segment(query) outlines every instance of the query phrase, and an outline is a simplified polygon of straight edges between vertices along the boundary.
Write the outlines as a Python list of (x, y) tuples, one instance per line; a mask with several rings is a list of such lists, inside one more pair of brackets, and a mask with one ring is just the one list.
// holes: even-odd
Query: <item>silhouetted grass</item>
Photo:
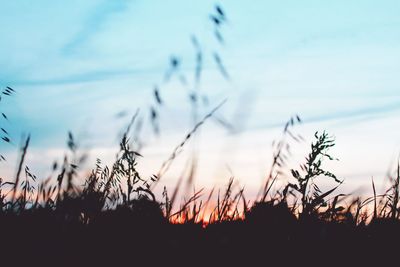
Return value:
[[(175, 209), (176, 193), (182, 182), (177, 183), (171, 198), (165, 187), (162, 201), (151, 190), (153, 184), (159, 182), (159, 177), (155, 176), (148, 180), (142, 178), (136, 169), (137, 158), (142, 156), (132, 149), (127, 137), (134, 119), (121, 139), (119, 155), (111, 167), (102, 166), (100, 159), (82, 187), (76, 186), (74, 181), (78, 179), (76, 169), (80, 166), (72, 164), (66, 156), (63, 165), (54, 169), (58, 171), (57, 178), (38, 181), (25, 164), (24, 159), (28, 152), (29, 136), (24, 143), (14, 183), (0, 183), (0, 228), (2, 235), (1, 251), (8, 257), (17, 256), (22, 250), (27, 257), (15, 259), (19, 263), (30, 263), (34, 257), (48, 261), (60, 261), (68, 265), (92, 265), (117, 264), (133, 261), (150, 263), (165, 262), (170, 256), (178, 261), (202, 260), (195, 257), (206, 257), (222, 264), (237, 264), (244, 259), (299, 264), (300, 259), (318, 261), (327, 259), (340, 250), (340, 255), (333, 257), (332, 261), (337, 261), (345, 255), (356, 259), (355, 255), (366, 252), (377, 253), (389, 251), (390, 247), (379, 245), (395, 240), (400, 233), (398, 196), (400, 175), (397, 167), (391, 186), (384, 195), (377, 195), (372, 181), (374, 196), (365, 199), (357, 198), (348, 206), (341, 200), (352, 197), (340, 194), (328, 199), (337, 187), (322, 192), (316, 183), (316, 177), (329, 177), (341, 185), (341, 181), (331, 172), (324, 170), (322, 165), (324, 157), (333, 160), (326, 150), (335, 145), (334, 139), (326, 133), (316, 134), (305, 163), (297, 170), (290, 170), (294, 180), (274, 193), (269, 188), (279, 176), (271, 171), (262, 190), (262, 198), (254, 202), (246, 201), (244, 188), (236, 188), (233, 176), (223, 191), (219, 190), (213, 202), (214, 189), (208, 192), (204, 203), (202, 197), (206, 189), (196, 191)], [(274, 153), (272, 168), (283, 168), (281, 158), (283, 140)], [(68, 134), (68, 148), (75, 153), (77, 148), (72, 134)], [(194, 128), (179, 146), (183, 149)], [(19, 177), (25, 168), (25, 180)], [(208, 117), (207, 115), (198, 125), (202, 124)]]
[[(67, 144), (70, 154), (65, 156), (62, 164), (53, 163), (53, 175), (46, 179), (37, 179), (26, 164), (25, 159), (29, 150), (30, 136), (25, 139), (22, 146), (15, 179), (0, 179), (0, 244), (1, 262), (9, 262), (13, 265), (111, 266), (130, 265), (164, 266), (185, 265), (227, 266), (232, 265), (294, 265), (298, 266), (338, 264), (371, 264), (376, 260), (381, 262), (387, 257), (395, 261), (396, 242), (400, 236), (399, 199), (400, 164), (391, 180), (392, 184), (383, 195), (376, 195), (375, 183), (372, 179), (373, 196), (365, 198), (341, 194), (333, 195), (342, 182), (333, 172), (327, 171), (323, 165), (324, 160), (336, 160), (328, 152), (335, 144), (335, 139), (325, 132), (316, 133), (305, 162), (296, 169), (290, 169), (287, 165), (291, 152), (291, 142), (303, 142), (305, 138), (295, 133), (294, 127), (302, 122), (298, 115), (291, 117), (285, 125), (281, 138), (273, 144), (272, 162), (257, 196), (253, 199), (247, 199), (245, 188), (236, 185), (234, 177), (229, 178), (226, 188), (200, 189), (188, 194), (194, 183), (197, 158), (195, 149), (188, 167), (189, 175), (179, 177), (171, 195), (165, 186), (161, 197), (154, 194), (154, 186), (158, 184), (178, 155), (196, 135), (203, 124), (211, 117), (228, 129), (232, 126), (215, 113), (226, 101), (207, 111), (200, 121), (200, 110), (209, 104), (200, 105), (199, 99), (209, 100), (198, 91), (204, 55), (198, 39), (194, 35), (192, 39), (196, 55), (196, 64), (193, 84), (189, 86), (188, 80), (180, 70), (181, 60), (176, 56), (171, 56), (169, 67), (164, 76), (164, 83), (177, 76), (183, 86), (191, 87), (188, 94), (193, 118), (193, 127), (173, 150), (156, 174), (148, 178), (143, 178), (136, 168), (141, 154), (140, 132), (143, 122), (142, 113), (136, 112), (121, 137), (119, 151), (113, 164), (104, 167), (99, 158), (88, 177), (80, 177), (77, 171), (86, 159), (78, 153), (79, 147), (72, 133), (68, 133)], [(155, 103), (148, 110), (151, 125), (156, 135), (160, 134), (159, 116), (164, 104), (161, 88), (157, 85), (152, 92)], [(215, 32), (215, 37), (220, 44), (224, 43), (221, 27), (228, 20), (221, 6), (217, 6), (210, 16)], [(215, 63), (224, 78), (231, 79), (218, 52), (214, 51), (212, 55)], [(320, 178), (333, 180), (337, 185), (326, 191), (321, 190), (317, 183)], [(280, 188), (272, 190), (277, 181), (288, 174), (293, 178)], [(2, 142), (11, 143), (11, 137), (6, 128), (1, 127)], [(15, 89), (8, 87), (2, 91), (2, 96), (9, 97), (15, 93)], [(185, 199), (177, 200), (181, 188), (185, 187)], [(2, 113), (2, 121), (8, 121), (7, 115)], [(0, 162), (7, 159), (1, 154)]]

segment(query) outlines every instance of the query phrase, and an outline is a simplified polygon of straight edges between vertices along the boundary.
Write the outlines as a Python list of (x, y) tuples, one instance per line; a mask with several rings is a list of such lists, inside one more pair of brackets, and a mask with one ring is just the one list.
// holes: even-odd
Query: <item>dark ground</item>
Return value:
[(1, 244), (1, 262), (12, 264), (7, 266), (149, 266), (285, 266), (293, 265), (298, 266), (350, 266), (371, 265), (376, 262), (380, 266), (387, 261), (396, 261), (398, 254), (398, 242), (400, 235), (400, 223), (396, 220), (376, 220), (368, 225), (360, 224), (356, 225), (349, 219), (329, 221), (313, 216), (304, 217), (299, 219), (292, 215), (286, 207), (278, 205), (273, 207), (263, 203), (248, 213), (245, 220), (209, 224), (206, 228), (196, 223), (172, 224), (165, 219), (161, 209), (156, 203), (145, 200), (134, 208), (123, 207), (90, 215), (90, 220), (83, 223), (78, 214), (61, 207), (51, 211), (41, 208), (34, 210), (27, 210), (18, 214), (8, 212), (0, 214)]

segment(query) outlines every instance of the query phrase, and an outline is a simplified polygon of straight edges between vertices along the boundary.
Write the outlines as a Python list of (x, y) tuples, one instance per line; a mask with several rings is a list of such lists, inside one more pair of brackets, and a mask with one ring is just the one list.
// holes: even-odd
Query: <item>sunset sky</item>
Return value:
[[(345, 180), (344, 188), (349, 191), (370, 185), (371, 177), (381, 183), (390, 165), (400, 153), (400, 2), (396, 0), (332, 1), (207, 1), (163, 1), (159, 0), (147, 1), (78, 1), (22, 0), (0, 2), (0, 34), (1, 38), (0, 61), (0, 87), (10, 86), (17, 91), (16, 95), (1, 102), (0, 111), (8, 114), (10, 122), (0, 121), (14, 137), (12, 145), (0, 143), (0, 150), (11, 159), (15, 158), (22, 133), (31, 133), (32, 141), (27, 163), (37, 175), (45, 177), (49, 172), (54, 159), (60, 159), (66, 149), (67, 132), (71, 131), (78, 137), (83, 148), (90, 152), (91, 158), (86, 167), (94, 166), (96, 156), (109, 163), (117, 150), (118, 135), (138, 108), (146, 119), (146, 142), (139, 165), (145, 176), (155, 172), (192, 127), (188, 91), (175, 76), (167, 83), (163, 80), (172, 54), (180, 59), (182, 73), (192, 85), (195, 65), (195, 51), (190, 36), (196, 36), (204, 52), (204, 67), (198, 90), (209, 96), (210, 105), (201, 109), (202, 116), (223, 100), (228, 99), (217, 114), (238, 128), (232, 133), (211, 120), (206, 123), (196, 146), (199, 152), (199, 173), (196, 183), (199, 187), (224, 184), (232, 173), (251, 192), (255, 192), (270, 164), (272, 140), (279, 138), (284, 124), (292, 115), (299, 114), (305, 123), (296, 129), (306, 138), (307, 143), (294, 145), (297, 150), (291, 168), (295, 168), (306, 152), (315, 131), (326, 130), (337, 138), (337, 147), (331, 151), (341, 161), (328, 163), (331, 170)], [(159, 87), (164, 104), (160, 109), (161, 134), (157, 137), (150, 130), (147, 113), (150, 106), (154, 105), (153, 90), (155, 86)], [(222, 6), (227, 15), (227, 22), (220, 28), (226, 43), (220, 44), (215, 40), (213, 23), (209, 18), (217, 2)], [(172, 185), (189, 153), (183, 153), (171, 170), (164, 183)], [(15, 160), (0, 164), (0, 176), (11, 177), (15, 171)], [(229, 81), (223, 77), (213, 59), (213, 53), (219, 54), (230, 77)], [(127, 116), (117, 117), (122, 112)]]

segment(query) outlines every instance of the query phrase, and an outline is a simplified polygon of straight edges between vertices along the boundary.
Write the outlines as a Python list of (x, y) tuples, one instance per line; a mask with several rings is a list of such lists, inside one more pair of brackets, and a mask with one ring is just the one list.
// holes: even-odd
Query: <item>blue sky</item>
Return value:
[[(263, 171), (263, 155), (270, 154), (268, 143), (279, 135), (279, 129), (290, 116), (297, 113), (304, 119), (303, 134), (311, 137), (314, 130), (326, 129), (337, 137), (340, 162), (335, 168), (351, 184), (358, 184), (374, 175), (382, 177), (391, 161), (400, 150), (400, 129), (398, 125), (400, 114), (400, 63), (399, 1), (378, 1), (219, 1), (227, 13), (228, 21), (222, 30), (226, 41), (224, 46), (216, 42), (208, 15), (213, 11), (216, 1), (127, 1), (21, 1), (1, 2), (0, 33), (2, 40), (0, 55), (0, 87), (11, 86), (19, 93), (1, 107), (9, 113), (12, 124), (8, 126), (16, 137), (22, 132), (33, 133), (32, 153), (37, 172), (44, 174), (51, 164), (47, 164), (48, 158), (62, 153), (65, 146), (66, 133), (70, 130), (82, 137), (82, 143), (96, 149), (106, 159), (115, 146), (117, 134), (129, 119), (116, 119), (115, 114), (123, 110), (132, 115), (139, 107), (142, 113), (153, 104), (152, 91), (155, 85), (159, 86), (166, 105), (162, 108), (161, 123), (162, 136), (158, 138), (149, 134), (147, 160), (159, 163), (190, 128), (190, 114), (186, 88), (182, 87), (176, 79), (166, 84), (162, 81), (171, 55), (177, 55), (182, 61), (182, 71), (190, 80), (193, 74), (195, 52), (189, 38), (196, 35), (204, 51), (204, 70), (199, 90), (210, 96), (211, 106), (226, 98), (227, 102), (219, 113), (232, 122), (246, 116), (247, 122), (244, 131), (233, 136), (213, 123), (208, 124), (203, 134), (212, 138), (203, 142), (205, 158), (225, 152), (212, 147), (227, 146), (232, 142), (237, 144), (236, 156), (211, 165), (216, 174), (229, 163), (239, 175), (260, 176)], [(211, 55), (214, 51), (219, 52), (231, 77), (229, 81), (220, 76)], [(17, 146), (0, 144), (0, 149), (12, 154)], [(210, 176), (207, 181), (214, 183), (216, 178)], [(214, 139), (214, 135), (222, 135), (218, 142)], [(212, 163), (204, 159), (205, 167)], [(226, 172), (221, 174), (226, 181)], [(144, 172), (152, 172), (144, 167)]]

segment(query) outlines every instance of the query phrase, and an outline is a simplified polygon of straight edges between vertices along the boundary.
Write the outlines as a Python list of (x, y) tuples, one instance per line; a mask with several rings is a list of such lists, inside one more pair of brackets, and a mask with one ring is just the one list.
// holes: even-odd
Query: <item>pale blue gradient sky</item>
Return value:
[[(0, 34), (2, 41), (0, 52), (0, 87), (11, 86), (19, 93), (2, 108), (7, 110), (12, 123), (9, 127), (14, 136), (19, 136), (21, 132), (32, 132), (32, 153), (41, 156), (32, 157), (37, 172), (44, 174), (51, 164), (48, 159), (64, 149), (67, 130), (82, 134), (82, 143), (98, 148), (103, 157), (113, 157), (105, 152), (115, 145), (117, 132), (129, 120), (116, 120), (114, 115), (123, 109), (132, 115), (138, 107), (144, 112), (152, 103), (152, 89), (155, 84), (160, 85), (162, 95), (166, 103), (162, 110), (162, 137), (148, 137), (148, 167), (152, 159), (157, 167), (190, 127), (190, 114), (186, 90), (175, 81), (163, 86), (162, 79), (171, 54), (178, 55), (182, 60), (184, 71), (191, 79), (194, 65), (194, 51), (189, 37), (193, 34), (197, 36), (205, 52), (204, 72), (200, 89), (210, 95), (212, 105), (228, 97), (228, 102), (220, 112), (229, 120), (238, 120), (237, 109), (242, 108), (249, 118), (244, 132), (231, 136), (211, 122), (205, 127), (204, 134), (212, 136), (201, 144), (206, 158), (218, 154), (218, 164), (213, 162), (213, 175), (207, 173), (209, 183), (215, 183), (215, 175), (228, 164), (240, 176), (260, 176), (267, 164), (268, 146), (271, 140), (279, 136), (279, 127), (294, 113), (300, 114), (305, 122), (301, 131), (310, 138), (314, 130), (325, 129), (337, 136), (340, 162), (333, 168), (351, 184), (369, 182), (372, 175), (382, 177), (391, 161), (400, 150), (400, 31), (400, 1), (395, 1), (220, 1), (228, 16), (228, 23), (222, 29), (227, 42), (223, 47), (213, 39), (213, 29), (208, 16), (214, 7), (215, 1), (96, 1), (3, 1), (0, 5)], [(220, 76), (211, 56), (212, 51), (219, 51), (232, 78), (228, 82)], [(226, 159), (220, 153), (226, 153), (226, 149), (213, 149), (220, 146), (231, 147), (231, 143), (237, 144), (235, 153), (230, 152)], [(0, 149), (12, 154), (16, 147), (0, 144)], [(222, 179), (227, 180), (226, 173), (221, 172)], [(213, 135), (221, 135), (217, 142)], [(211, 161), (203, 160), (206, 167)], [(146, 167), (144, 172), (153, 172)]]

